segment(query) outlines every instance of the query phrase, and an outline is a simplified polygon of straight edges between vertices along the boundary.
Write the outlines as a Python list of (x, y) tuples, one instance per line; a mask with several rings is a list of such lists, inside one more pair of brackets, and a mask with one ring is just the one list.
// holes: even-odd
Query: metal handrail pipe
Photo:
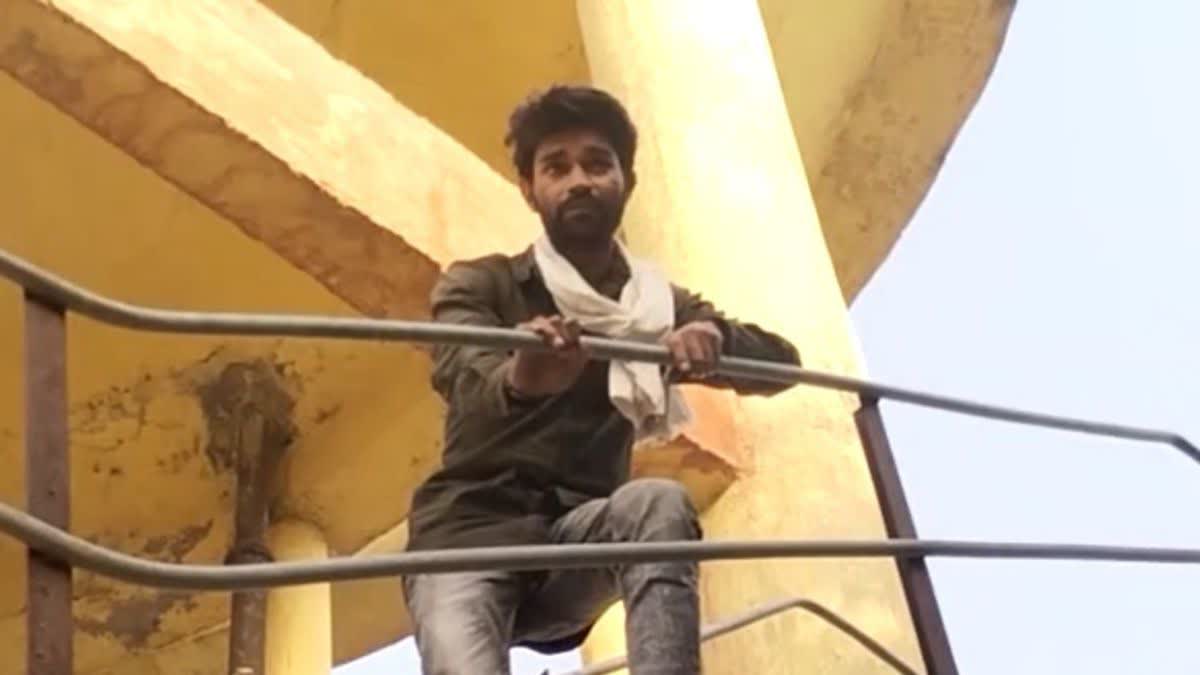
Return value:
[(49, 525), (9, 505), (0, 503), (0, 530), (24, 542), (29, 547), (71, 566), (132, 584), (162, 588), (203, 591), (229, 591), (418, 574), (490, 570), (530, 570), (601, 567), (652, 562), (688, 560), (704, 561), (810, 557), (815, 558), (877, 557), (910, 558), (933, 556), (960, 558), (1139, 562), (1200, 564), (1200, 549), (1063, 544), (1016, 543), (910, 539), (862, 540), (700, 541), (503, 546), (420, 551), (326, 560), (244, 564), (235, 566), (186, 564), (151, 561), (106, 548)]
[[(107, 298), (76, 285), (0, 249), (0, 274), (35, 294), (95, 320), (132, 329), (169, 333), (253, 336), (279, 336), (409, 342), (420, 344), (451, 344), (506, 348), (545, 348), (540, 339), (528, 332), (514, 329), (453, 325), (435, 322), (279, 314), (213, 313), (147, 308)], [(1179, 434), (1168, 431), (1045, 414), (933, 394), (785, 364), (729, 357), (722, 359), (716, 371), (722, 375), (783, 384), (803, 384), (854, 393), (866, 399), (889, 400), (978, 417), (1115, 438), (1170, 445), (1195, 461), (1200, 463), (1200, 447)], [(669, 363), (669, 354), (662, 345), (589, 337), (582, 340), (594, 358)]]

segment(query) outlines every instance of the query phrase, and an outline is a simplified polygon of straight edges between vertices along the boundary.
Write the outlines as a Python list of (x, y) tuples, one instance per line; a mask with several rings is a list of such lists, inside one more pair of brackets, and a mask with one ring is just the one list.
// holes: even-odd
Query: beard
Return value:
[(595, 196), (590, 195), (570, 198), (557, 208), (541, 208), (541, 217), (548, 235), (556, 245), (573, 247), (603, 245), (611, 241), (620, 224), (625, 204), (625, 199), (606, 200)]

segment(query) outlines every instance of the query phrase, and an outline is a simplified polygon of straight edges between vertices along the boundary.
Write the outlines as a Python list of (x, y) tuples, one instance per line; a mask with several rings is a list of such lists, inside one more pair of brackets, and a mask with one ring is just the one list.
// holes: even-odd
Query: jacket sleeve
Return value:
[[(459, 345), (437, 344), (433, 349), (432, 386), (448, 404), (470, 408), (473, 413), (496, 417), (508, 416), (511, 404), (506, 389), (507, 372), (511, 365), (511, 351), (505, 349)], [(434, 321), (442, 323), (488, 327), (504, 327), (498, 309), (498, 292), (495, 281), (484, 266), (476, 263), (454, 263), (442, 274), (431, 293), (432, 316)]]
[[(798, 351), (788, 340), (753, 323), (745, 323), (727, 317), (701, 296), (681, 287), (675, 286), (676, 328), (698, 321), (712, 321), (723, 333), (723, 355), (800, 366), (801, 360)], [(701, 380), (691, 380), (685, 376), (678, 379), (680, 381), (733, 390), (742, 395), (772, 395), (788, 389), (793, 385), (787, 385), (717, 376)]]

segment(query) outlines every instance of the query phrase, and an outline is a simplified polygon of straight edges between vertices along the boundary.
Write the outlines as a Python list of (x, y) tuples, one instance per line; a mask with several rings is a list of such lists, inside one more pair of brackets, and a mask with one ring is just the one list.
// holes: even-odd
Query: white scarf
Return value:
[[(673, 292), (665, 275), (652, 263), (631, 256), (619, 241), (614, 243), (629, 265), (630, 278), (621, 291), (619, 302), (598, 293), (553, 246), (544, 234), (533, 245), (534, 258), (549, 291), (563, 317), (577, 320), (584, 330), (611, 338), (657, 343), (673, 329), (675, 318)], [(658, 364), (613, 360), (609, 367), (609, 393), (614, 406), (633, 423), (638, 440), (670, 440), (691, 418), (690, 410), (675, 386), (667, 386)]]

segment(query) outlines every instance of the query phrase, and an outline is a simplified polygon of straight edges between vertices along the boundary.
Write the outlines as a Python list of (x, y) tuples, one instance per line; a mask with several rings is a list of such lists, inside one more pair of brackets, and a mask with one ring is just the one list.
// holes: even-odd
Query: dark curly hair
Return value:
[(534, 156), (538, 145), (545, 137), (569, 129), (588, 128), (604, 136), (616, 152), (619, 164), (627, 177), (632, 177), (637, 141), (637, 131), (626, 110), (614, 96), (594, 87), (574, 85), (555, 85), (543, 91), (536, 92), (515, 108), (510, 116), (508, 130), (503, 142), (511, 149), (513, 162), (521, 177), (527, 180), (531, 179)]

